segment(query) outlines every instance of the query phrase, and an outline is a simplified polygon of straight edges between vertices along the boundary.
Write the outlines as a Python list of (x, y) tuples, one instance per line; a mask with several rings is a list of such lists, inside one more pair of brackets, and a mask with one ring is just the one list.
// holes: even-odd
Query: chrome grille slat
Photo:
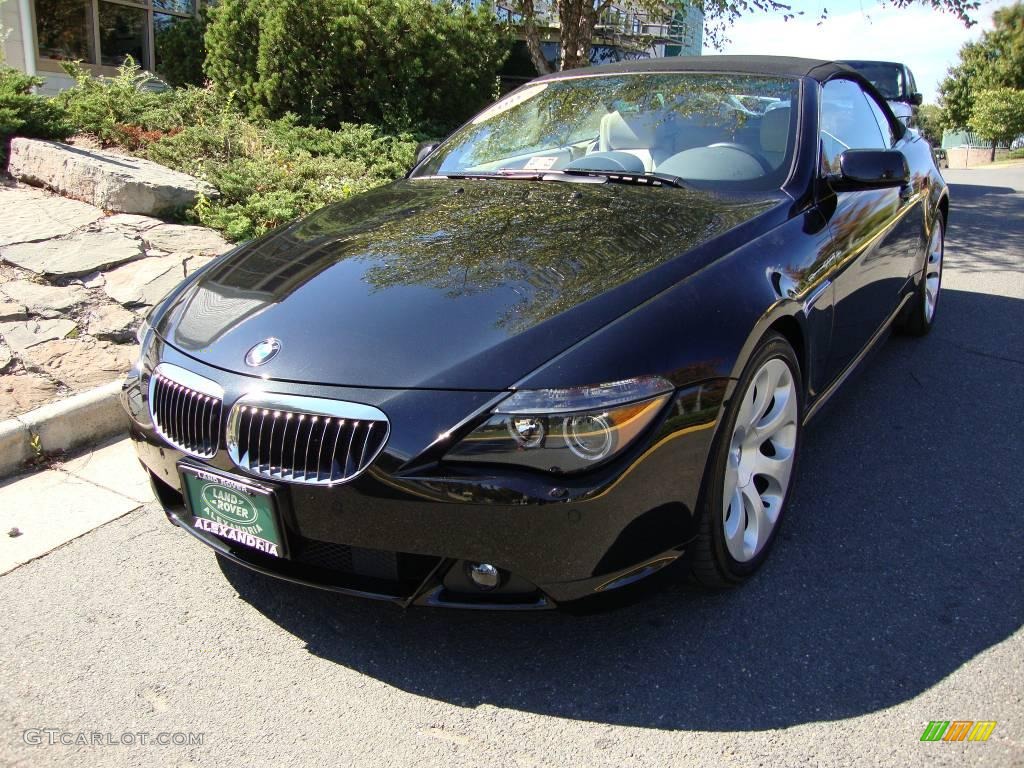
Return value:
[(229, 455), (237, 467), (259, 476), (298, 484), (329, 485), (352, 481), (368, 468), (381, 452), (391, 431), (386, 415), (372, 406), (320, 398), (258, 392), (244, 396), (234, 404), (228, 416), (227, 439)]
[(158, 366), (150, 376), (149, 397), (150, 414), (157, 432), (174, 447), (186, 453), (202, 458), (211, 458), (216, 455), (220, 441), (220, 428), (223, 405), (223, 390), (214, 382), (184, 369), (166, 363)]

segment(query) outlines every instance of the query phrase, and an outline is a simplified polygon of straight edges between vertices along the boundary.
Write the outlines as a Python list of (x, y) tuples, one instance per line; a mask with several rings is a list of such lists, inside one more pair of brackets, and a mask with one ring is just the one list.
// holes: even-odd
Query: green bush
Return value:
[(66, 111), (77, 132), (91, 134), (104, 143), (118, 143), (120, 132), (119, 126), (132, 125), (148, 130), (159, 129), (162, 118), (162, 96), (147, 87), (154, 80), (129, 58), (113, 78), (96, 78), (75, 62), (63, 64), (66, 73), (76, 80), (75, 86), (53, 97)]
[(10, 140), (14, 135), (45, 139), (64, 139), (73, 133), (73, 127), (64, 110), (53, 100), (34, 94), (32, 89), (43, 85), (43, 79), (28, 76), (14, 69), (0, 66), (0, 168), (5, 167)]
[(231, 96), (214, 87), (199, 88), (194, 86), (167, 89), (160, 87), (153, 77), (129, 59), (119, 70), (116, 76), (109, 78), (94, 77), (77, 63), (64, 64), (65, 71), (75, 79), (76, 85), (54, 98), (66, 111), (76, 132), (96, 136), (103, 144), (121, 146), (130, 150), (139, 148), (137, 138), (140, 132), (157, 134), (172, 133), (188, 125), (194, 125), (230, 107)]
[(344, 125), (335, 131), (297, 126), (291, 117), (258, 126), (227, 106), (218, 114), (149, 145), (145, 153), (148, 158), (211, 182), (221, 194), (214, 200), (203, 200), (190, 214), (198, 223), (221, 230), (234, 241), (252, 238), (315, 209), (389, 181), (401, 175), (412, 164), (417, 138), (411, 135), (388, 136), (372, 126)]
[(463, 121), (492, 98), (497, 71), (508, 52), (508, 44), (486, 7), (473, 7), (467, 2), (420, 0), (224, 0), (211, 8), (207, 36), (207, 76), (237, 95), (244, 110), (257, 117), (275, 119), (293, 113), (304, 124), (334, 128), (345, 122), (372, 123), (399, 130), (431, 124), (447, 130)]
[(155, 44), (157, 63), (157, 70), (160, 77), (171, 86), (180, 87), (189, 85), (202, 86), (205, 80), (203, 69), (206, 52), (204, 39), (207, 24), (205, 10), (196, 18), (179, 18), (169, 25), (155, 29)]

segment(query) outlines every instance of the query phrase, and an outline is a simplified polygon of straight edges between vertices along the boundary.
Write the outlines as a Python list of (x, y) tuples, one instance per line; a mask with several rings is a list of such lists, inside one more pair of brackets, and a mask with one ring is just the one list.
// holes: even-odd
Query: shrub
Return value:
[(180, 87), (189, 85), (202, 86), (204, 82), (203, 63), (207, 54), (204, 40), (207, 23), (205, 10), (198, 18), (176, 19), (173, 24), (155, 29), (155, 47), (158, 64), (157, 69), (159, 76), (171, 86)]
[(72, 134), (73, 128), (65, 111), (53, 100), (34, 94), (32, 89), (43, 85), (43, 79), (28, 76), (12, 68), (0, 67), (0, 167), (5, 166), (10, 139), (16, 135), (46, 139), (63, 139)]
[(487, 7), (448, 0), (224, 0), (211, 8), (206, 43), (208, 50), (206, 72), (213, 80), (236, 93), (244, 110), (255, 116), (274, 119), (293, 113), (304, 124), (334, 128), (345, 122), (369, 122), (397, 130), (432, 123), (446, 129), (459, 124), (491, 98), (497, 72), (509, 48)]
[(119, 126), (132, 125), (148, 130), (164, 127), (153, 123), (160, 120), (161, 97), (158, 93), (147, 88), (153, 81), (152, 75), (144, 72), (129, 58), (119, 69), (119, 74), (112, 78), (96, 78), (77, 63), (65, 63), (62, 68), (76, 80), (75, 86), (53, 98), (65, 109), (77, 132), (92, 134), (104, 143), (116, 143), (120, 134)]
[(343, 125), (336, 131), (297, 126), (292, 117), (258, 126), (227, 107), (219, 114), (150, 145), (144, 152), (149, 159), (207, 180), (219, 190), (219, 198), (202, 201), (190, 214), (197, 222), (220, 230), (233, 240), (248, 239), (334, 201), (340, 200), (398, 177), (412, 164), (417, 137), (410, 135), (390, 136), (371, 126)]

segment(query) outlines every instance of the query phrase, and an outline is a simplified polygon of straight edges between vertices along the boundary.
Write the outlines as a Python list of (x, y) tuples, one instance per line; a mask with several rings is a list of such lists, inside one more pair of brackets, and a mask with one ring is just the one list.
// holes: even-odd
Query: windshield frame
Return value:
[[(434, 180), (460, 176), (459, 170), (449, 173), (424, 172), (425, 167), (437, 158), (437, 154), (445, 149), (498, 103), (543, 84), (574, 80), (638, 77), (700, 76), (711, 77), (741, 77), (774, 79), (791, 82), (792, 87), (790, 102), (791, 113), (787, 154), (780, 166), (759, 179), (739, 182), (680, 179), (688, 187), (723, 192), (787, 192), (797, 175), (800, 159), (804, 154), (804, 133), (803, 128), (808, 90), (806, 77), (744, 70), (731, 71), (688, 69), (670, 69), (654, 71), (617, 72), (604, 72), (582, 69), (570, 72), (544, 76), (523, 84), (485, 107), (440, 142), (408, 172), (405, 178), (412, 181)], [(515, 180), (523, 175), (494, 173), (493, 178)], [(461, 176), (483, 177), (487, 174), (464, 171)], [(751, 181), (763, 183), (752, 185)]]

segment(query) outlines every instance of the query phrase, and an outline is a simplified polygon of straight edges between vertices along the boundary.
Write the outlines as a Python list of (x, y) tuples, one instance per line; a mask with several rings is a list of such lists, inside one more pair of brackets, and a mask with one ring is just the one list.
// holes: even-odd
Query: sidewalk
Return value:
[(59, 547), (101, 526), (140, 508), (153, 500), (147, 476), (140, 466), (128, 439), (121, 439), (40, 472), (20, 477), (0, 485), (0, 574), (6, 573)]
[(0, 310), (0, 421), (122, 377), (135, 357), (134, 331), (144, 314), (183, 278), (231, 247), (220, 235), (209, 229), (167, 223), (152, 217), (125, 214), (109, 215), (99, 208), (12, 181), (0, 185)]

